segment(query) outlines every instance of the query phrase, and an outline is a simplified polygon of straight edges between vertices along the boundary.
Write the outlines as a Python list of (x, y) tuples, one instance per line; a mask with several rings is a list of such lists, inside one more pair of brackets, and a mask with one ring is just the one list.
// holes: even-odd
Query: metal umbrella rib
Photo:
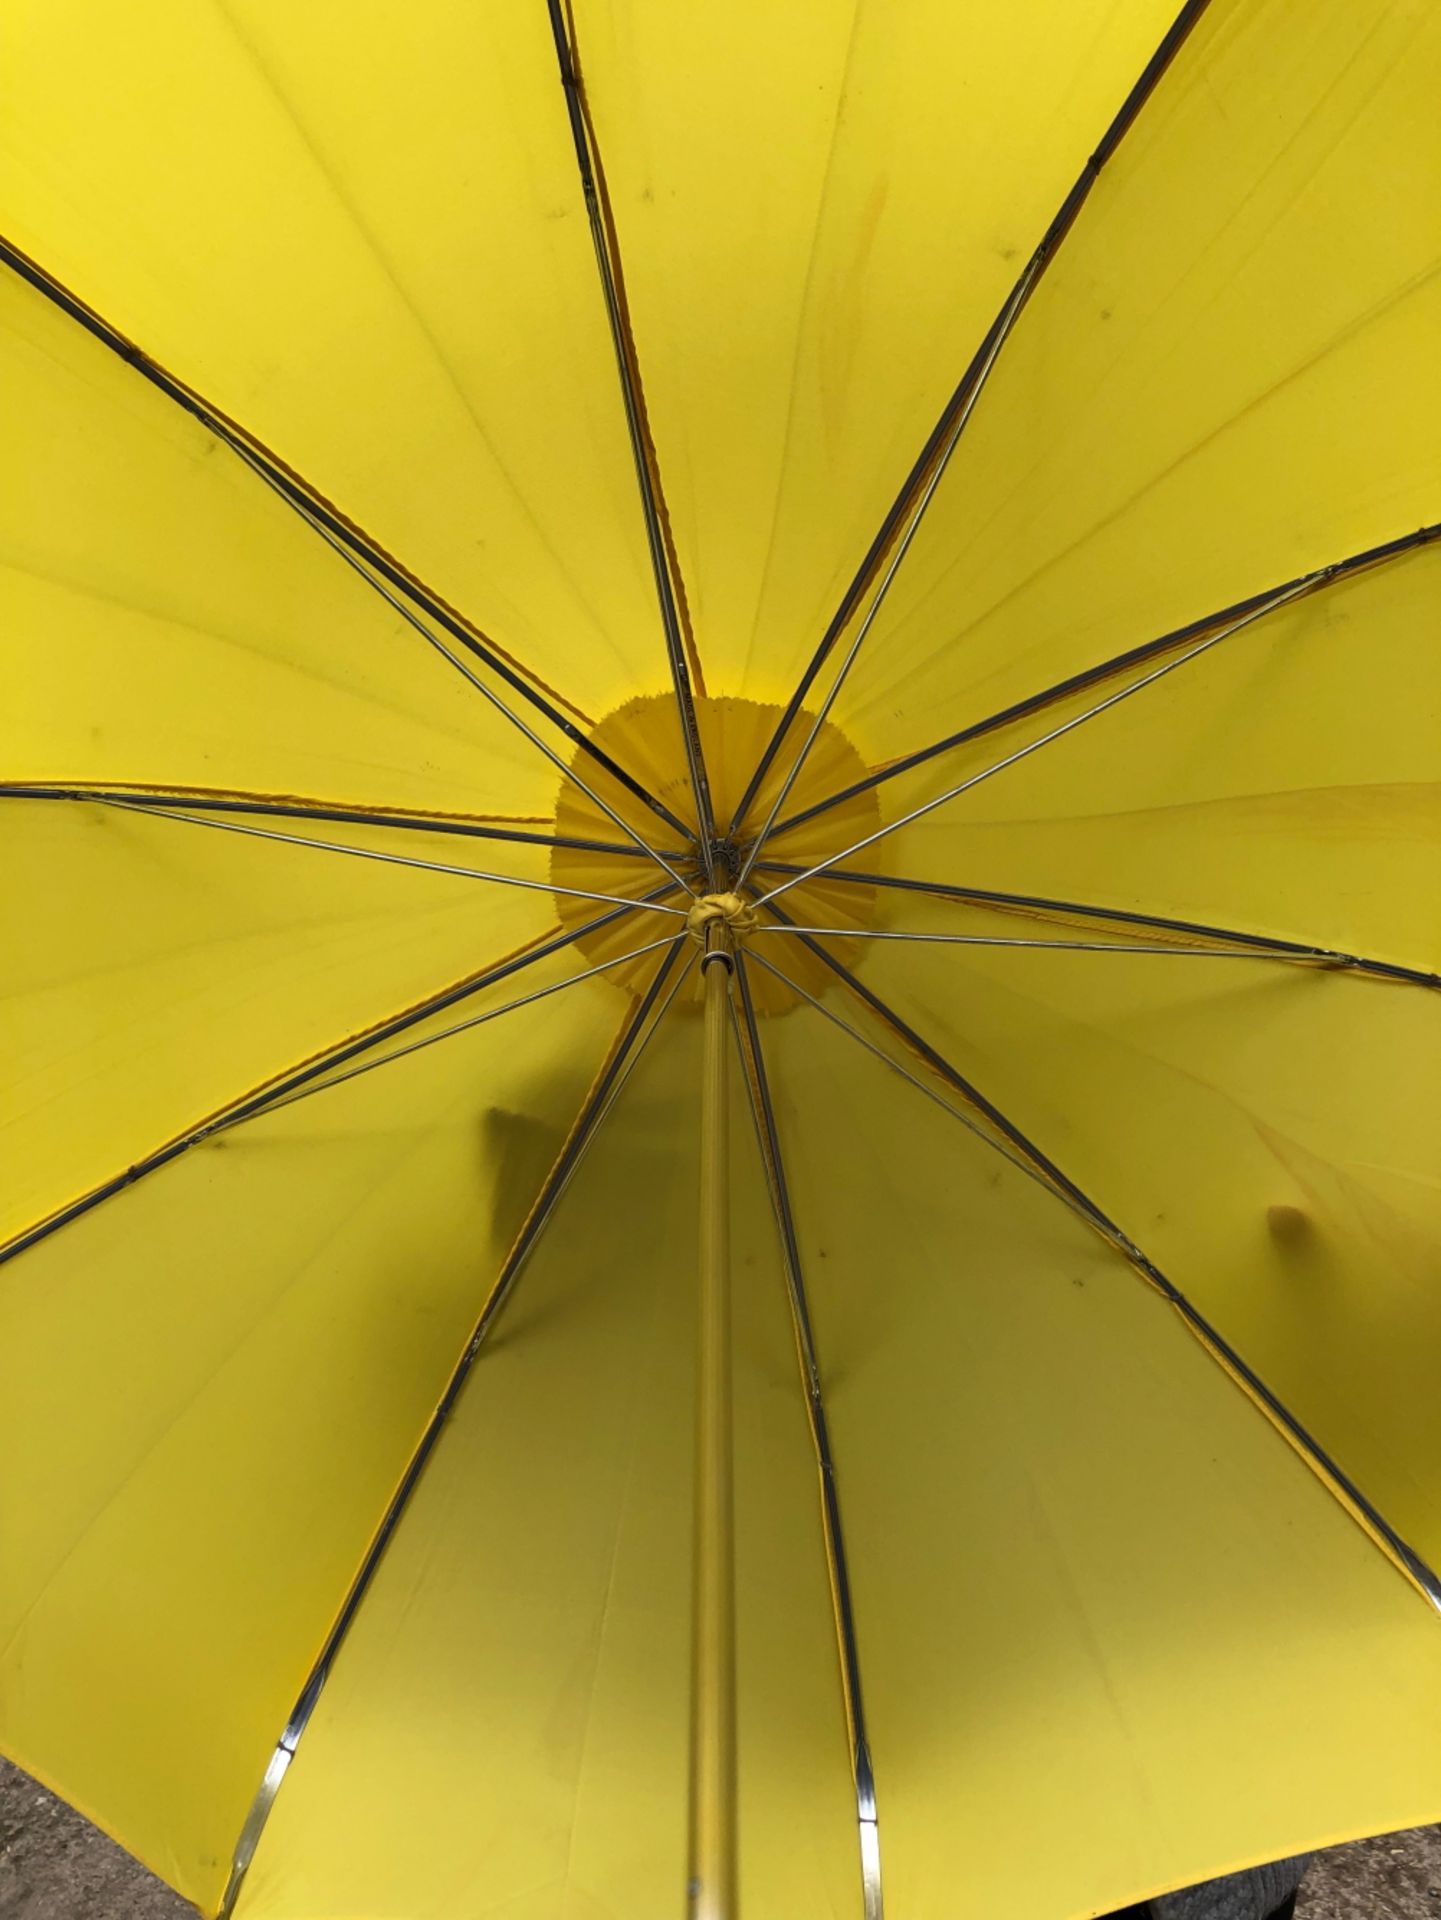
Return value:
[(1209, 947), (1180, 944), (1167, 945), (1032, 938), (1009, 936), (956, 934), (862, 927), (848, 928), (772, 924), (758, 927), (756, 933), (889, 941), (960, 947), (1044, 950), (1150, 956), (1180, 956), (1241, 959), (1277, 959), (1333, 965), (1337, 957), (1319, 949), (1281, 956), (1266, 948), (1248, 949), (1238, 945)]
[[(643, 851), (681, 885), (680, 876), (667, 860), (646, 842), (636, 829), (512, 709), (405, 604), (385, 585), (349, 547), (338, 539), (320, 519), (298, 507), (324, 541), (394, 609), (429, 645), (455, 668), (479, 693), (533, 745)], [(267, 468), (241, 445), (236, 446), (241, 458), (268, 484), (274, 484)], [(664, 816), (684, 834), (688, 830), (665, 809)], [(616, 774), (628, 788), (635, 789), (627, 776)]]
[(819, 671), (853, 615), (898, 534), (913, 499), (923, 487), (946, 446), (958, 415), (968, 412), (995, 357), (1060, 244), (1075, 221), (1102, 170), (1209, 4), (1209, 0), (1187, 0), (1119, 109), (1026, 264), (948, 400), (856, 572), (792, 694), (735, 813), (730, 830), (733, 834), (747, 811)]
[(1150, 685), (1196, 659), (1272, 611), (1306, 593), (1331, 574), (1328, 568), (1277, 594), (1252, 611), (1075, 716), (898, 818), (774, 887), (761, 897), (762, 904), (911, 824), (1006, 769), (1070, 733)]
[[(742, 885), (748, 877), (820, 733), (918, 531), (932, 499), (946, 471), (1001, 348), (1015, 322), (1040, 263), (1036, 260), (1022, 277), (942, 447), (903, 534), (899, 539), (853, 640), (799, 750), (786, 773), (768, 813), (745, 856), (735, 884)], [(768, 767), (768, 756), (764, 752), (746, 794), (751, 796)], [(772, 754), (785, 732), (788, 722), (784, 714), (768, 751)], [(734, 835), (749, 799), (744, 798), (729, 828)]]
[[(315, 1082), (261, 1109), (262, 1117), (267, 1117), (300, 1101), (328, 1091), (351, 1080), (557, 994), (571, 987), (595, 978), (619, 966), (628, 964), (673, 943), (675, 936), (668, 934), (526, 994), (374, 1059), (365, 1061), (331, 1078)], [(225, 1131), (237, 1122), (223, 1122), (216, 1132)]]
[(802, 1388), (821, 1487), (822, 1523), (834, 1599), (837, 1645), (856, 1793), (865, 1920), (882, 1920), (883, 1906), (875, 1781), (863, 1702), (860, 1660), (834, 1457), (825, 1411), (821, 1375), (775, 1113), (743, 952), (736, 957), (739, 1012), (733, 998), (731, 1010), (738, 1053), (744, 1069), (747, 1093), (780, 1239)]
[[(647, 856), (648, 850), (638, 845), (536, 831), (521, 824), (527, 816), (516, 816), (513, 825), (496, 816), (470, 818), (336, 804), (298, 797), (234, 791), (224, 793), (180, 788), (104, 785), (81, 782), (0, 783), (0, 799), (86, 802), (111, 801), (127, 803), (137, 808), (173, 809), (324, 821), (596, 853), (629, 858)], [(664, 858), (680, 861), (687, 857), (679, 849), (661, 849)]]
[(490, 1331), (567, 1186), (690, 970), (683, 966), (653, 1019), (651, 1014), (685, 939), (677, 936), (639, 1001), (627, 1016), (481, 1310), (470, 1337), (419, 1440), (279, 1738), (237, 1841), (217, 1920), (225, 1920), (232, 1913), (276, 1797), (353, 1622)]
[[(761, 968), (899, 1077), (907, 1082), (1020, 1172), (1050, 1192), (1057, 1191), (1039, 1168), (980, 1126), (971, 1115), (948, 1100), (937, 1087), (909, 1069), (778, 965), (758, 952), (751, 952), (748, 960)], [(1071, 1206), (1070, 1198), (1063, 1194), (1058, 1196)]]
[(562, 8), (562, 0), (546, 0), (573, 143), (615, 357), (685, 755), (707, 861), (716, 831), (714, 808), (697, 718), (687, 633), (682, 632), (683, 585), (672, 541), (630, 320), (615, 226), (581, 75), (573, 20)]
[[(515, 954), (476, 976), (468, 976), (359, 1035), (349, 1039), (258, 1090), (238, 1098), (61, 1209), (0, 1245), (0, 1264), (4, 1264), (174, 1160), (224, 1126), (233, 1125), (399, 1033), (570, 945), (574, 940), (607, 927), (646, 901), (616, 907), (574, 930), (564, 930)], [(665, 886), (655, 889), (655, 896), (671, 890)]]
[[(635, 906), (683, 918), (685, 910), (664, 904), (653, 898), (629, 899), (624, 896), (566, 886), (550, 880), (539, 880), (478, 870), (262, 828), (234, 820), (213, 818), (109, 797), (97, 802), (115, 809), (304, 848), (341, 854), (407, 868), (484, 881), (552, 895), (557, 894), (622, 906)], [(674, 876), (677, 885), (683, 885), (678, 876)]]
[(1164, 1296), (1194, 1333), (1263, 1410), (1358, 1522), (1378, 1541), (1436, 1611), (1441, 1612), (1441, 1577), (1396, 1529), (1253, 1367), (1121, 1227), (1021, 1130), (875, 993), (819, 944), (807, 938), (805, 944), (936, 1073), (981, 1112), (1046, 1176), (1043, 1183), (1084, 1217)]
[[(189, 388), (9, 241), (0, 236), (0, 260), (218, 438), (337, 550), (345, 552), (372, 587), (379, 591), (381, 581), (426, 614), (562, 732), (575, 747), (590, 756), (634, 796), (685, 837), (689, 831), (683, 822), (591, 740), (589, 734), (571, 718), (499, 649), (482, 638), (435, 594), (251, 435)], [(500, 710), (533, 739), (516, 715), (473, 675), (466, 674)], [(455, 659), (408, 612), (404, 615), (456, 665)], [(402, 607), (389, 591), (382, 595), (398, 612)]]
[(776, 920), (787, 925), (807, 949), (833, 973), (915, 1053), (976, 1111), (1003, 1135), (1010, 1145), (1109, 1237), (1119, 1236), (1119, 1232), (1055, 1163), (926, 1040), (841, 961), (815, 939), (799, 930), (769, 896), (756, 901)]
[(1239, 620), (1276, 602), (1293, 589), (1320, 590), (1355, 574), (1422, 547), (1441, 535), (1441, 523), (1433, 523), (1374, 547), (1359, 552), (1318, 571), (1296, 577), (1234, 603), (1062, 679), (947, 736), (889, 762), (859, 780), (781, 820), (771, 831), (772, 839), (965, 744), (999, 730), (1086, 688), (1099, 684), (1208, 633), (1217, 626)]
[[(1069, 899), (968, 886), (923, 878), (832, 868), (827, 870), (827, 881), (912, 892), (949, 901), (1052, 916), (1071, 917), (1189, 935), (1283, 958), (1323, 960), (1330, 967), (1436, 988), (1441, 986), (1441, 975), (1372, 956), (1363, 956), (1344, 949), (1314, 946), (1263, 933)], [(808, 871), (799, 864), (765, 860), (758, 863), (758, 870), (801, 875)], [(847, 938), (863, 929), (845, 929)]]

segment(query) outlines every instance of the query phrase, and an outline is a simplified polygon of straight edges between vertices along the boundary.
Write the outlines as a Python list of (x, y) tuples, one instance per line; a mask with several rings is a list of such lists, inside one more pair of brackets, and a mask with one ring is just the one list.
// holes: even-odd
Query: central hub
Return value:
[(696, 898), (687, 913), (687, 930), (704, 947), (712, 937), (716, 926), (723, 927), (732, 943), (739, 943), (742, 937), (752, 931), (756, 924), (756, 913), (749, 899), (736, 892), (704, 894)]
[[(684, 878), (693, 891), (689, 903), (673, 887), (664, 904), (687, 908), (687, 927), (703, 944), (707, 925), (723, 919), (730, 937), (755, 959), (746, 971), (757, 1013), (778, 1014), (800, 1004), (800, 996), (761, 963), (768, 961), (817, 998), (838, 982), (829, 967), (797, 937), (773, 931), (782, 921), (755, 901), (771, 887), (867, 836), (881, 824), (880, 794), (873, 788), (827, 807), (793, 827), (784, 824), (863, 779), (871, 769), (850, 740), (829, 720), (821, 727), (742, 892), (713, 889), (711, 860), (703, 852), (675, 699), (669, 692), (632, 699), (591, 727), (590, 739), (688, 827), (686, 838), (582, 751), (571, 759), (575, 772)], [(743, 818), (733, 815), (784, 714), (779, 704), (721, 695), (696, 699), (697, 724), (716, 816), (716, 852), (722, 872), (737, 873), (814, 724), (814, 712), (798, 712)], [(556, 833), (592, 846), (554, 848), (550, 872), (557, 886), (634, 898), (665, 883), (665, 873), (641, 852), (570, 777), (557, 796)], [(790, 920), (804, 926), (864, 930), (876, 924), (876, 888), (825, 874), (791, 888), (776, 904)], [(586, 933), (580, 930), (606, 911), (603, 904), (558, 893), (555, 911), (591, 964), (617, 957), (681, 925), (655, 914), (632, 913)], [(655, 974), (656, 953), (603, 975), (631, 995), (642, 991)], [(863, 965), (866, 941), (831, 937), (823, 945), (849, 968)], [(676, 1003), (700, 1006), (700, 967)]]

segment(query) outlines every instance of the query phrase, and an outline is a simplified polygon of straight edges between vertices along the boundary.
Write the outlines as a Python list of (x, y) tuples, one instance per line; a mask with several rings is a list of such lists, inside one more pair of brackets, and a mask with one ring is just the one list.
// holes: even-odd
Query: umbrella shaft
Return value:
[(728, 953), (705, 964), (704, 1061), (701, 1138), (700, 1269), (693, 1600), (693, 1641), (688, 1912), (691, 1920), (733, 1920), (737, 1912), (734, 1555), (726, 1060), (730, 967)]

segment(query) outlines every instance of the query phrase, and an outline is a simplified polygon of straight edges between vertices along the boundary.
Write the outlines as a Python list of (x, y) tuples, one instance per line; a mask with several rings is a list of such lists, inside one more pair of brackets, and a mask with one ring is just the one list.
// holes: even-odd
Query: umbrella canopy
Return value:
[[(701, 1593), (735, 1608), (740, 1907), (749, 1916), (1082, 1916), (1262, 1858), (1441, 1815), (1441, 1166), (1437, 773), (1441, 484), (1441, 15), (1414, 0), (955, 5), (451, 4), (30, 0), (7, 8), (0, 195), (3, 367), (7, 1107), (0, 1318), (0, 1742), (203, 1909), (255, 1920), (673, 1915), (686, 1897), (699, 1156), (711, 1177), (703, 1375), (721, 1444), (700, 1484), (721, 1554)], [(734, 1469), (734, 1579), (724, 1570), (726, 1466)]]

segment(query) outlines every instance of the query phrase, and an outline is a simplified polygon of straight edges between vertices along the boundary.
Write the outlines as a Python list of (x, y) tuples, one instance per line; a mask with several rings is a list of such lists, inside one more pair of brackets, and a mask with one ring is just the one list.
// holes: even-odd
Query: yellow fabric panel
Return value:
[(875, 1764), (887, 1909), (911, 1920), (1014, 1914), (1021, 1920), (1061, 1920), (1118, 1908), (1151, 1891), (1354, 1834), (1435, 1818), (1441, 1809), (1441, 1643), (1435, 1615), (1146, 1283), (1065, 1209), (808, 1009), (764, 1029), (827, 1391)]
[[(865, 979), (1093, 1197), (1217, 1326), (1424, 1559), (1441, 1560), (1441, 1405), (1434, 1390), (1441, 1312), (1433, 1263), (1441, 1222), (1436, 1170), (1441, 1163), (1441, 1028), (1430, 989), (1266, 961), (876, 945)], [(922, 904), (907, 922), (914, 928), (966, 931), (954, 911)]]
[(167, 783), (306, 794), (337, 800), (489, 812), (549, 813), (558, 779), (543, 757), (239, 460), (200, 425), (9, 269), (0, 270), (0, 349), (8, 451), (0, 469), (0, 665), (5, 688), (4, 780)]
[[(1433, 1614), (1152, 1291), (1059, 1206), (805, 1012), (765, 1026), (826, 1379), (877, 1771), (886, 1898), (906, 1915), (1081, 1915), (1274, 1853), (1433, 1816), (1441, 1802), (1441, 1659)], [(668, 1914), (682, 1873), (691, 1288), (676, 1282), (693, 1230), (693, 1024), (676, 1022), (671, 1048), (643, 1067), (541, 1246), (393, 1542), (278, 1799), (240, 1905), (241, 1920), (298, 1920), (298, 1915)], [(823, 1578), (805, 1496), (814, 1497), (774, 1268), (754, 1163), (736, 1155), (741, 1560), (742, 1852), (748, 1913), (854, 1913), (854, 1846)]]
[[(1153, 1289), (1069, 1211), (799, 1005), (763, 1022), (826, 1384), (877, 1777), (887, 1904), (899, 1920), (1072, 1920), (1254, 1859), (1441, 1815), (1441, 1642), (1434, 1613)], [(630, 456), (546, 8), (155, 0), (137, 20), (72, 0), (22, 0), (0, 25), (13, 108), (0, 129), (0, 228), (304, 474), (675, 792), (683, 776)], [(630, 1002), (591, 983), (201, 1144), (0, 1269), (0, 1741), (210, 1912), (275, 1741), (498, 1268)], [(1417, 4), (1214, 0), (1061, 245), (1005, 351), (796, 799), (858, 754), (871, 766), (1230, 601), (1438, 517), (1441, 415), (1426, 367), (1441, 316), (1437, 17)], [(789, 690), (945, 398), (1177, 4), (692, 9), (575, 1), (579, 51), (615, 207), (643, 377), (711, 692), (701, 722), (734, 794), (746, 743)], [(380, 1566), (262, 1839), (240, 1920), (585, 1920), (676, 1912), (684, 1868), (698, 1027), (676, 1006), (541, 1243)], [(856, 939), (847, 957), (1114, 1215), (1252, 1362), (1404, 1535), (1441, 1564), (1435, 997), (1420, 988), (1266, 962), (912, 946)], [(228, 788), (547, 822), (558, 775), (221, 444), (8, 271), (0, 271), (11, 458), (0, 497), (6, 781)], [(261, 1080), (572, 920), (547, 894), (397, 869), (72, 802), (0, 799), (18, 928), (5, 953), (11, 1226), (33, 1221)], [(869, 854), (865, 866), (1206, 919), (1436, 967), (1434, 552), (1419, 552), (1276, 615)], [(816, 1486), (767, 1194), (733, 1087), (743, 1903), (750, 1920), (855, 1914), (858, 1842)], [(645, 887), (649, 863), (308, 822), (296, 832), (540, 880)], [(1068, 926), (873, 889), (853, 898), (895, 929), (1075, 934)], [(880, 789), (887, 819), (1085, 708), (1089, 694)], [(404, 1036), (424, 1036), (583, 966), (602, 946), (554, 956)], [(841, 808), (775, 848), (832, 851)], [(787, 899), (845, 913), (846, 883), (821, 880)], [(680, 923), (637, 913), (633, 945)]]
[(541, 676), (597, 715), (639, 685), (664, 685), (666, 669), (614, 366), (544, 6), (478, 7), (452, 0), (399, 10), (387, 0), (355, 0), (342, 14), (278, 0), (157, 0), (134, 18), (78, 0), (31, 0), (6, 10), (3, 53), (9, 101), (0, 153), (0, 228), (161, 362), (256, 434)]
[[(670, 1015), (575, 1178), (474, 1370), (353, 1627), (279, 1795), (237, 1909), (243, 1920), (314, 1920), (359, 1914), (392, 1920), (549, 1920), (674, 1914), (684, 1901), (699, 1026)], [(852, 1915), (859, 1905), (857, 1825), (819, 1520), (819, 1494), (771, 1219), (749, 1119), (738, 1112), (733, 1136), (742, 1909), (753, 1916)]]
[(207, 1142), (0, 1268), (0, 1526), (5, 1562), (0, 1630), (0, 1739), (10, 1756), (52, 1784), (190, 1898), (214, 1910), (244, 1817), (273, 1747), (373, 1530), (617, 1024), (618, 994), (589, 983)]
[[(1089, 1190), (1254, 1362), (1406, 1537), (1432, 1558), (1441, 1550), (1441, 1490), (1433, 1358), (1441, 1338), (1441, 1304), (1433, 1284), (1441, 1070), (1434, 997), (1425, 988), (1266, 963), (874, 945), (864, 976)], [(1175, 916), (1335, 947), (1428, 970), (1441, 969), (1441, 908), (1438, 904), (1435, 614), (1441, 558), (1430, 548), (1397, 558), (1272, 616), (877, 846), (906, 875)], [(890, 928), (1009, 937), (1148, 940), (1146, 929), (990, 913), (893, 891), (879, 895)], [(1099, 688), (883, 788), (892, 815), (968, 775), (1102, 696)]]
[(1172, 0), (1125, 0), (1097, 9), (1047, 1), (958, 9), (947, 0), (703, 8), (576, 4), (580, 61), (611, 191), (658, 454), (711, 691), (787, 697), (948, 397), (1031, 253), (1176, 13)]
[[(856, 857), (864, 871), (881, 861), (896, 874), (1183, 918), (1316, 944), (1429, 970), (1441, 969), (1441, 733), (1441, 654), (1434, 642), (1441, 597), (1441, 545), (1400, 555), (1269, 615)], [(896, 819), (1106, 699), (1171, 657), (1167, 655), (894, 778), (879, 789), (888, 818)], [(880, 896), (892, 925), (909, 925), (912, 896), (893, 892)], [(777, 857), (791, 857), (785, 834), (773, 843)]]
[(1359, 9), (1342, 0), (1297, 9), (1285, 0), (1214, 0), (1104, 172), (1006, 346), (835, 715), (873, 760), (919, 746), (1073, 671), (1291, 577), (1434, 521), (1441, 492), (1441, 387), (1425, 377), (1441, 327), (1441, 119), (1441, 15), (1405, 0)]
[[(528, 889), (412, 870), (96, 805), (11, 798), (0, 804), (10, 920), (0, 1017), (6, 1072), (0, 1123), (6, 1174), (0, 1208), (0, 1240), (37, 1221), (281, 1073), (558, 932), (553, 895)], [(325, 823), (278, 820), (259, 823), (411, 857), (439, 858), (544, 882), (546, 850), (417, 833), (364, 834)], [(674, 917), (640, 910), (614, 926), (617, 952), (628, 952), (681, 926)], [(564, 952), (539, 976), (524, 972), (495, 992), (508, 999), (584, 966), (583, 958)], [(482, 998), (443, 1017), (455, 1021), (487, 1003)], [(587, 902), (592, 919), (608, 909)]]

